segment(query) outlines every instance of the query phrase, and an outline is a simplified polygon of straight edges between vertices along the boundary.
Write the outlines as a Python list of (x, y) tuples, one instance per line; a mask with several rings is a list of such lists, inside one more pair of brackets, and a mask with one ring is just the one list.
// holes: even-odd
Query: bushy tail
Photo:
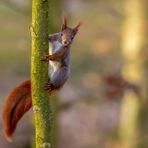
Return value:
[(25, 113), (30, 109), (32, 105), (31, 94), (31, 81), (29, 80), (22, 83), (13, 90), (10, 94), (6, 100), (5, 105), (4, 103), (3, 113), (2, 118), (3, 116), (3, 131), (5, 136), (8, 141), (11, 141), (12, 134), (13, 134), (16, 128), (18, 122)]

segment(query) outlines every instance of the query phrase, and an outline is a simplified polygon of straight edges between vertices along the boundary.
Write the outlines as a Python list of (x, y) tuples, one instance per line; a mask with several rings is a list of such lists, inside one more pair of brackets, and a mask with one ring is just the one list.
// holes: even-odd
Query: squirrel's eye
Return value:
[(72, 41), (74, 38), (75, 37), (71, 37)]
[(61, 33), (61, 36), (63, 36), (63, 33)]

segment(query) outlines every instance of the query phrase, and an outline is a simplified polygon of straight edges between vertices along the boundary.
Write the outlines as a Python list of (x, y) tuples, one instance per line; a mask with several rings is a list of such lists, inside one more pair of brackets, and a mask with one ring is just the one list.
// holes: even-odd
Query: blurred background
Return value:
[[(61, 25), (61, 13), (68, 15), (69, 26), (74, 26), (80, 20), (83, 24), (73, 44), (71, 51), (71, 68), (72, 70), (70, 78), (58, 95), (60, 102), (59, 110), (60, 109), (58, 122), (59, 126), (58, 137), (58, 148), (148, 148), (148, 38), (148, 0), (110, 0), (106, 1), (102, 0), (50, 0), (50, 22), (49, 27), (50, 33), (59, 32)], [(12, 89), (18, 84), (23, 81), (30, 78), (30, 73), (31, 39), (29, 28), (31, 21), (31, 0), (1, 0), (0, 3), (0, 100), (0, 112), (2, 111), (2, 107), (4, 100)], [(2, 132), (1, 113), (0, 116), (0, 148), (29, 148), (33, 147), (33, 143), (34, 128), (32, 110), (23, 117), (19, 123), (13, 138), (13, 143), (8, 143), (4, 138)]]

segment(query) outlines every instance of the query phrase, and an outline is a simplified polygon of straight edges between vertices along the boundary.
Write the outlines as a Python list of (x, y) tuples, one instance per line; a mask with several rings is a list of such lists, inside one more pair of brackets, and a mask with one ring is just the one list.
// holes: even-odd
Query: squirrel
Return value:
[[(68, 78), (70, 74), (70, 48), (74, 38), (77, 33), (80, 26), (81, 26), (81, 22), (80, 22), (73, 28), (68, 27), (67, 24), (67, 18), (65, 17), (64, 16), (61, 31), (57, 33), (49, 35), (49, 55), (45, 55), (40, 58), (41, 61), (49, 61), (48, 75), (50, 82), (49, 82), (45, 85), (44, 89), (48, 91), (50, 96), (53, 92), (57, 91), (62, 88)], [(31, 82), (32, 81), (28, 80), (15, 87), (7, 98), (4, 104), (3, 109), (2, 115), (3, 121), (3, 132), (5, 137), (8, 141), (12, 141), (12, 136), (16, 128), (18, 122), (25, 113), (30, 109), (32, 105), (31, 92)]]

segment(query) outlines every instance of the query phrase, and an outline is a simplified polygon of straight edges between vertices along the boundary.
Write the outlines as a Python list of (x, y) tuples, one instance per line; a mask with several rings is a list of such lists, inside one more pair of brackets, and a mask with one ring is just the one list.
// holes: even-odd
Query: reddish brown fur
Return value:
[(83, 24), (82, 22), (78, 22), (76, 26), (75, 25), (74, 30), (76, 30), (77, 31), (79, 27)]
[(24, 82), (15, 88), (10, 94), (6, 100), (6, 101), (3, 108), (3, 131), (6, 138), (10, 141), (11, 139), (11, 137), (16, 127), (17, 123), (23, 115), (26, 112), (30, 109), (32, 105), (31, 96), (31, 84), (30, 80)]
[[(3, 116), (3, 131), (5, 136), (8, 141), (11, 141), (12, 135), (14, 132), (16, 128), (18, 122), (25, 113), (30, 109), (32, 105), (31, 92), (31, 82), (32, 81), (28, 80), (22, 83), (13, 90), (10, 94), (6, 100), (5, 105), (4, 103), (2, 118)], [(49, 93), (50, 96), (54, 91), (59, 90), (53, 87), (52, 87)]]
[[(82, 24), (82, 22), (78, 22), (76, 26), (73, 28), (69, 28), (67, 25), (67, 18), (65, 17), (64, 16), (63, 21), (61, 35), (61, 41), (63, 45), (67, 44), (67, 45), (71, 44), (72, 41), (74, 37), (78, 31), (79, 28)], [(66, 44), (65, 42), (66, 40)]]

